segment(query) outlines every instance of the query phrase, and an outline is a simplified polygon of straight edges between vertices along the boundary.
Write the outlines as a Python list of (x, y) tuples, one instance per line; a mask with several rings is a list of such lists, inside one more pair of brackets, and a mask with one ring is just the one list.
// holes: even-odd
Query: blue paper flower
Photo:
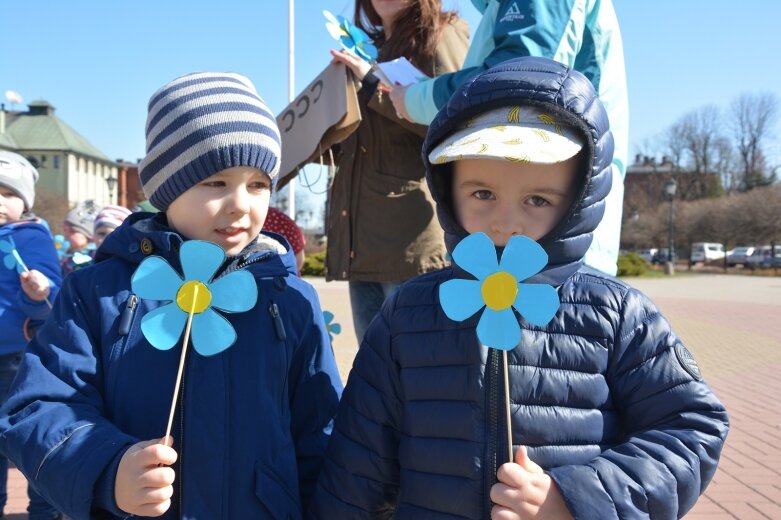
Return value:
[(345, 18), (338, 15), (334, 15), (325, 9), (323, 13), (327, 20), (326, 27), (333, 38), (339, 41), (343, 48), (352, 52), (357, 55), (362, 59), (372, 64), (376, 63), (378, 53), (377, 49), (371, 42), (371, 40), (365, 32)]
[(323, 313), (326, 329), (329, 335), (330, 340), (333, 342), (333, 336), (338, 335), (341, 331), (341, 325), (338, 323), (333, 323), (334, 318), (334, 314), (329, 311), (323, 311)]
[(548, 258), (542, 247), (533, 240), (524, 236), (515, 236), (508, 243), (498, 263), (495, 246), (485, 233), (474, 233), (460, 242), (453, 251), (453, 259), (458, 266), (475, 276), (476, 280), (454, 279), (441, 284), (439, 293), (440, 303), (446, 315), (454, 321), (466, 320), (485, 307), (477, 326), (477, 336), (483, 345), (502, 350), (512, 350), (520, 343), (521, 331), (513, 309), (517, 310), (528, 322), (540, 326), (547, 324), (554, 316), (560, 304), (556, 290), (551, 285), (519, 283), (539, 272), (547, 264)]
[(60, 258), (64, 257), (67, 253), (70, 247), (70, 242), (63, 237), (65, 236), (58, 234), (54, 236), (54, 246), (58, 256)]
[(12, 237), (9, 237), (8, 240), (0, 240), (0, 252), (5, 253), (3, 257), (3, 264), (8, 269), (15, 269), (20, 274), (27, 270), (26, 266), (16, 249), (15, 244)]
[(193, 240), (183, 243), (180, 252), (180, 260), (184, 275), (184, 279), (162, 258), (153, 255), (145, 259), (136, 270), (131, 279), (132, 290), (142, 299), (172, 301), (146, 314), (140, 323), (143, 334), (154, 347), (164, 351), (170, 349), (178, 342), (186, 323), (189, 313), (193, 312), (191, 338), (195, 350), (205, 356), (217, 354), (230, 347), (236, 341), (236, 334), (231, 324), (212, 308), (225, 312), (244, 312), (254, 307), (257, 300), (257, 286), (251, 273), (241, 270), (232, 272), (214, 281), (213, 276), (226, 257), (222, 248), (210, 242)]

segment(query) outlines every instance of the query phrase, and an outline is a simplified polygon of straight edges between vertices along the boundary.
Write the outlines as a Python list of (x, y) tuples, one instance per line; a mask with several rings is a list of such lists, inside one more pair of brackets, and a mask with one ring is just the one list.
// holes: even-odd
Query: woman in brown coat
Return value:
[[(377, 314), (385, 298), (402, 282), (421, 273), (445, 266), (443, 233), (437, 222), (434, 204), (426, 185), (424, 167), (420, 154), (426, 127), (409, 123), (399, 117), (365, 61), (347, 52), (331, 51), (335, 61), (345, 63), (362, 83), (358, 93), (362, 119), (357, 131), (342, 143), (335, 176), (328, 199), (326, 280), (348, 280), (355, 329), (359, 344), (372, 318)], [(423, 73), (433, 76), (460, 69), (468, 47), (468, 26), (452, 12), (443, 12), (441, 0), (355, 0), (355, 24), (366, 31), (379, 49), (379, 63), (404, 56)]]

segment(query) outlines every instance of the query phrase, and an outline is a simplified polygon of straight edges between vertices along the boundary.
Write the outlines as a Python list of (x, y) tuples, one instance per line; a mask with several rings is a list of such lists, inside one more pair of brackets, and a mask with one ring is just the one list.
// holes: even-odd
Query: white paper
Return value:
[(405, 58), (402, 57), (394, 60), (377, 64), (374, 73), (381, 81), (389, 86), (393, 86), (397, 84), (404, 86), (430, 78), (413, 65)]

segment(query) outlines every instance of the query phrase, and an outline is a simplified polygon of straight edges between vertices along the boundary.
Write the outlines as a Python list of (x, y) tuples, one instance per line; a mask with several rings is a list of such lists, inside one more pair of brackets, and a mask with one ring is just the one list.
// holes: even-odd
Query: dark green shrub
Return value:
[(305, 257), (304, 263), (301, 272), (302, 276), (324, 276), (325, 272), (325, 251), (321, 251), (316, 253), (308, 254)]
[(617, 264), (618, 266), (617, 277), (631, 276), (639, 276), (645, 273), (648, 267), (648, 262), (642, 257), (636, 253), (631, 252), (629, 253), (619, 255)]

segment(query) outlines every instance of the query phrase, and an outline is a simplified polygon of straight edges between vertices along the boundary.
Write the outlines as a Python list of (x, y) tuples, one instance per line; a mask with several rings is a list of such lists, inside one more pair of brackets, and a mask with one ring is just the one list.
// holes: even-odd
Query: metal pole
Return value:
[[(288, 40), (289, 60), (289, 85), (288, 102), (292, 102), (295, 98), (294, 77), (294, 0), (288, 0), (289, 12), (289, 36)], [(295, 188), (296, 180), (294, 177), (288, 184), (288, 199), (287, 208), (289, 217), (295, 220), (296, 215), (295, 200)]]
[(669, 248), (668, 253), (670, 262), (673, 263), (675, 258), (674, 245), (674, 196), (671, 196), (670, 199), (669, 224)]

